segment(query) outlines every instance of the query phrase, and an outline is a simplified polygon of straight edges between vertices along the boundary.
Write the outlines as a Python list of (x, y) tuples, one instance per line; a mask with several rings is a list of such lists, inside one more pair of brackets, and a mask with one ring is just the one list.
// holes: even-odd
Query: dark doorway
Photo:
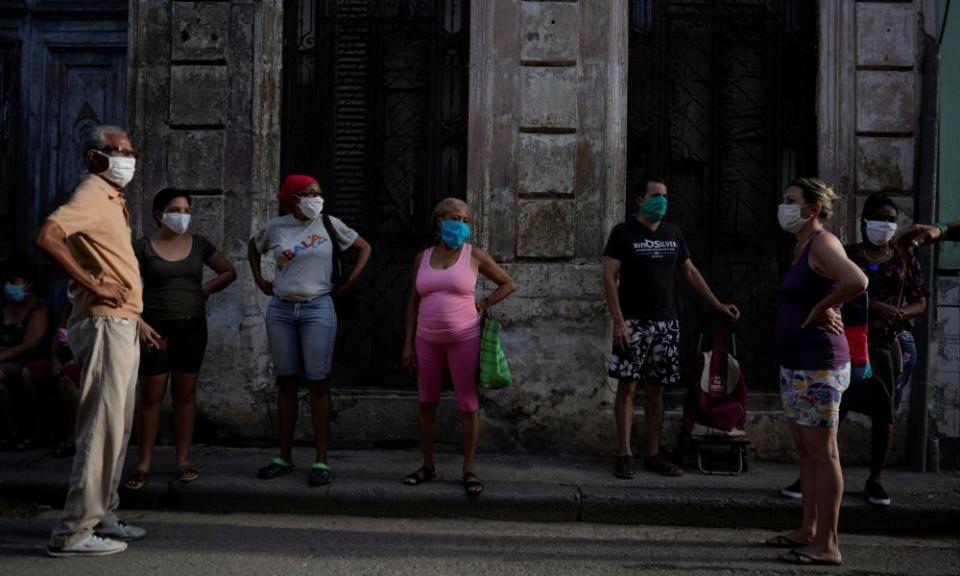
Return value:
[[(627, 214), (635, 212), (631, 199), (647, 175), (666, 177), (670, 186), (669, 220), (681, 226), (690, 245), (692, 257), (720, 298), (737, 304), (743, 313), (738, 329), (741, 362), (752, 389), (775, 389), (778, 373), (773, 342), (777, 286), (789, 259), (791, 238), (777, 227), (776, 211), (783, 188), (791, 177), (816, 173), (816, 2), (803, 0), (631, 0), (630, 13), (628, 177)], [(691, 294), (680, 313), (686, 351), (692, 353), (693, 334), (701, 328), (702, 310)]]
[(0, 259), (7, 259), (13, 250), (16, 239), (17, 227), (16, 209), (18, 192), (20, 188), (18, 178), (18, 139), (20, 110), (19, 101), (20, 50), (18, 44), (10, 43), (0, 43)]
[(407, 388), (412, 379), (400, 370), (405, 305), (410, 291), (412, 259), (432, 237), (431, 211), (443, 197), (465, 198), (469, 21), (468, 0), (286, 0), (285, 7), (282, 160), (282, 174), (306, 172), (319, 178), (331, 213), (359, 231), (373, 246), (374, 254), (359, 290), (361, 302), (357, 318), (342, 318), (336, 356), (335, 379), (350, 386)]

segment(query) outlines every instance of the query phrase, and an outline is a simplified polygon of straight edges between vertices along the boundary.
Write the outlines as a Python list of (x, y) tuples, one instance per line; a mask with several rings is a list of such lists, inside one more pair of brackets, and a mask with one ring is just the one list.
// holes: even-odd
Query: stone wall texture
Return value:
[[(519, 284), (519, 292), (498, 307), (516, 386), (482, 396), (482, 451), (610, 453), (615, 448), (612, 408), (614, 382), (605, 377), (610, 327), (602, 293), (600, 258), (606, 233), (623, 218), (626, 138), (627, 0), (530, 1), (518, 0), (473, 1), (472, 8), (468, 200), (474, 209), (479, 243), (504, 265)], [(279, 179), (280, 68), (282, 0), (230, 0), (203, 2), (132, 1), (130, 126), (145, 160), (135, 191), (142, 199), (143, 228), (153, 225), (147, 211), (151, 197), (165, 187), (196, 194), (197, 232), (210, 236), (238, 266), (238, 282), (210, 301), (210, 345), (200, 385), (201, 439), (228, 442), (274, 441), (274, 394), (263, 324), (265, 299), (255, 290), (245, 263), (246, 238), (275, 208), (272, 198)], [(837, 154), (826, 170), (854, 188), (849, 212), (855, 214), (867, 193), (895, 186), (905, 219), (912, 218), (917, 119), (919, 112), (917, 64), (920, 2), (859, 2), (841, 5), (827, 1), (821, 25), (838, 13), (850, 16), (837, 24), (853, 48), (840, 54), (821, 52), (821, 67), (840, 82), (820, 88), (841, 104), (820, 127)], [(335, 392), (334, 446), (416, 446), (415, 397), (409, 391)], [(794, 453), (774, 394), (750, 398), (753, 451), (763, 459), (792, 459)], [(841, 431), (845, 461), (864, 460), (868, 424), (855, 419)], [(440, 439), (454, 448), (459, 442), (458, 421), (451, 402), (443, 400)], [(945, 353), (958, 308), (942, 307), (941, 355)], [(681, 416), (672, 398), (664, 439), (672, 441)], [(302, 402), (301, 439), (310, 436), (309, 420)], [(946, 379), (941, 387), (946, 403), (958, 393)], [(843, 233), (858, 234), (849, 213)], [(642, 408), (638, 408), (637, 446), (643, 429)], [(938, 418), (950, 427), (956, 409)], [(902, 433), (898, 434), (897, 455), (903, 455)], [(848, 61), (850, 74), (837, 72)]]

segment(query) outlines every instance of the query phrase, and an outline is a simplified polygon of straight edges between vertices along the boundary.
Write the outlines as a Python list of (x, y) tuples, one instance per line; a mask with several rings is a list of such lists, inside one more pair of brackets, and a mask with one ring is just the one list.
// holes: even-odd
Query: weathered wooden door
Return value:
[[(16, 231), (12, 242), (14, 251), (33, 253), (32, 237), (40, 221), (68, 198), (83, 171), (81, 148), (88, 131), (97, 124), (123, 125), (126, 91), (127, 3), (120, 0), (83, 1), (34, 0), (9, 11), (0, 6), (0, 76), (4, 103), (13, 102), (0, 121), (0, 133), (5, 134), (0, 149), (4, 169), (0, 181), (0, 215), (5, 208), (9, 218), (16, 221)], [(15, 170), (6, 170), (12, 156)]]
[(307, 172), (319, 178), (331, 212), (356, 229), (373, 244), (374, 255), (359, 291), (361, 302), (359, 317), (342, 320), (334, 376), (342, 383), (359, 386), (408, 387), (411, 378), (399, 368), (406, 301), (409, 294), (413, 257), (432, 237), (430, 215), (436, 202), (445, 197), (466, 197), (466, 128), (469, 9), (468, 0), (288, 0), (285, 4), (285, 36), (282, 173)]
[[(791, 239), (779, 229), (775, 215), (784, 184), (794, 176), (815, 174), (816, 2), (805, 0), (632, 0), (629, 67), (629, 200), (647, 175), (667, 177), (670, 187), (668, 219), (682, 226), (694, 260), (719, 296), (740, 306), (743, 314), (738, 329), (741, 361), (753, 389), (775, 387), (777, 375), (773, 337), (777, 287), (789, 255)], [(688, 306), (680, 312), (686, 351), (690, 352), (693, 332), (700, 328), (702, 306)]]
[(40, 194), (36, 208), (39, 215), (44, 215), (67, 200), (83, 172), (82, 147), (86, 136), (93, 127), (103, 124), (123, 125), (126, 77), (126, 48), (122, 43), (112, 46), (84, 45), (82, 38), (80, 43), (67, 45), (47, 44), (43, 57), (43, 75), (34, 79), (34, 87), (42, 90), (42, 98), (38, 98), (40, 126), (33, 126), (40, 131), (33, 136), (39, 139), (41, 154), (43, 161), (35, 175), (35, 183)]

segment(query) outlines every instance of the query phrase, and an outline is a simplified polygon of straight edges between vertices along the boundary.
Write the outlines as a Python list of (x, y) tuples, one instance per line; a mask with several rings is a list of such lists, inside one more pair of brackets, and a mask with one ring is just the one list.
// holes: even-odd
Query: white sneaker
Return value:
[(47, 555), (53, 557), (98, 556), (105, 556), (119, 553), (124, 551), (128, 548), (126, 543), (107, 538), (103, 538), (95, 534), (92, 534), (77, 542), (60, 547), (48, 546), (46, 550)]
[(94, 530), (96, 534), (102, 537), (126, 542), (135, 541), (143, 538), (146, 534), (146, 530), (142, 528), (126, 524), (124, 521), (119, 521), (112, 525), (99, 525)]

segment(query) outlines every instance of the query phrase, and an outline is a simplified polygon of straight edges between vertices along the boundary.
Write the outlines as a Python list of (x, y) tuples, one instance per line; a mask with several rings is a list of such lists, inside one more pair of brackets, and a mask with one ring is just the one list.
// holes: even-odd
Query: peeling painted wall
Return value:
[[(602, 293), (599, 258), (607, 232), (622, 218), (625, 184), (627, 32), (627, 0), (536, 2), (517, 0), (473, 1), (472, 13), (468, 199), (475, 212), (479, 243), (505, 265), (521, 290), (497, 308), (517, 384), (510, 389), (482, 394), (482, 451), (609, 453), (614, 450), (613, 383), (605, 376), (610, 327)], [(203, 2), (133, 1), (130, 94), (131, 125), (146, 166), (135, 189), (146, 207), (155, 192), (169, 186), (199, 193), (197, 231), (211, 236), (235, 263), (240, 276), (234, 285), (210, 301), (210, 346), (200, 385), (200, 440), (223, 442), (273, 442), (275, 397), (262, 319), (266, 301), (255, 289), (245, 263), (245, 240), (274, 209), (272, 198), (278, 181), (282, 0)], [(831, 176), (850, 185), (843, 233), (855, 237), (854, 215), (866, 194), (890, 185), (901, 187), (904, 218), (912, 217), (917, 89), (918, 3), (824, 1), (822, 22), (834, 22), (852, 45), (848, 51), (821, 53), (823, 73), (839, 80), (836, 85), (821, 87), (821, 128)], [(415, 447), (415, 390), (335, 392), (334, 446)], [(794, 453), (775, 396), (752, 396), (750, 424), (757, 457), (790, 460)], [(866, 459), (866, 424), (854, 420), (840, 430), (845, 462)], [(440, 443), (453, 449), (459, 445), (459, 420), (448, 398), (441, 406)], [(672, 397), (663, 441), (673, 442), (681, 416)], [(302, 402), (299, 438), (310, 438), (309, 416)], [(638, 408), (634, 434), (641, 446), (643, 411)]]

